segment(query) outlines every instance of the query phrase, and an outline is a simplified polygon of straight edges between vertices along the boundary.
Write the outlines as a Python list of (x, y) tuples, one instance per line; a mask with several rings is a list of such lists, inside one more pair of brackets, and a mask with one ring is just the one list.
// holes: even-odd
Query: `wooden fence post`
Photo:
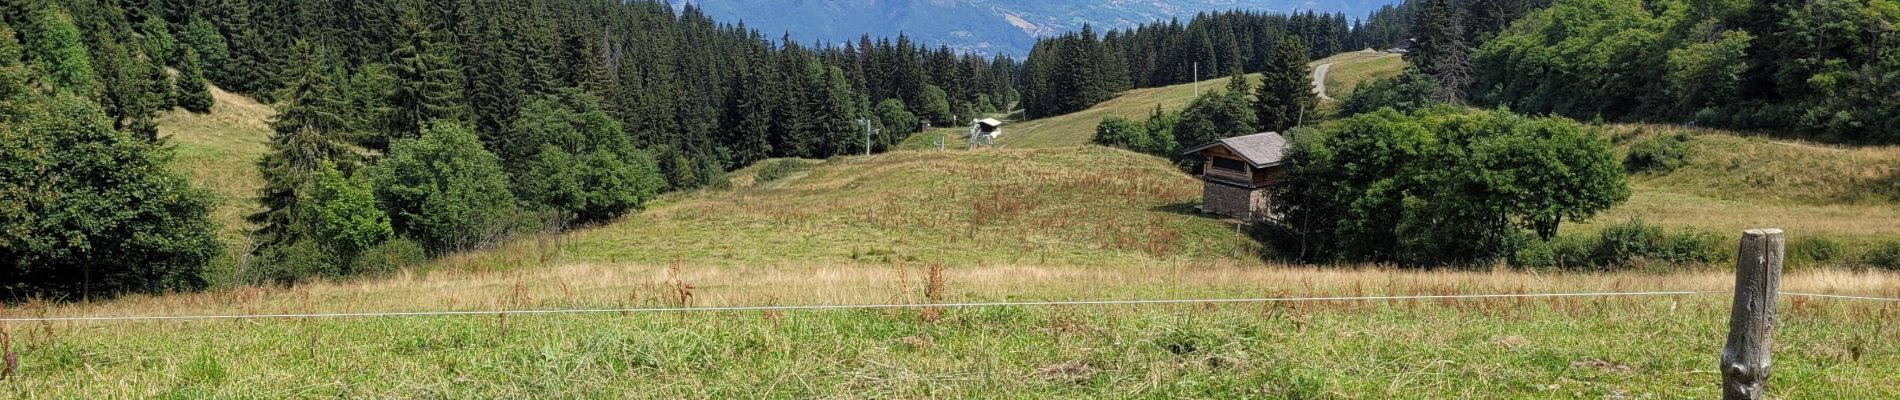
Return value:
[(1721, 354), (1720, 369), (1723, 378), (1722, 387), (1724, 399), (1762, 399), (1770, 372), (1770, 353), (1780, 279), (1783, 265), (1784, 235), (1781, 229), (1747, 229), (1742, 237), (1738, 254), (1735, 293), (1726, 345)]

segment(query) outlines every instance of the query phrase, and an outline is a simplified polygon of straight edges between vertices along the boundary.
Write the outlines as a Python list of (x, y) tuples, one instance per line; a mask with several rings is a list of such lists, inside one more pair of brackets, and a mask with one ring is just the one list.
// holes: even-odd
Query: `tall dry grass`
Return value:
[[(1499, 269), (1490, 271), (1417, 271), (1368, 266), (1306, 267), (1302, 266), (1194, 262), (1123, 268), (1006, 264), (945, 267), (930, 263), (919, 273), (885, 264), (784, 264), (751, 266), (581, 263), (510, 271), (469, 271), (403, 272), (389, 279), (342, 282), (319, 281), (292, 288), (241, 287), (193, 294), (129, 296), (108, 302), (89, 304), (35, 302), (0, 313), (11, 316), (112, 316), (459, 310), (463, 311), (619, 307), (699, 307), (785, 305), (1101, 300), (1552, 293), (1565, 292), (1689, 291), (1724, 292), (1733, 289), (1733, 275), (1722, 271), (1668, 273), (1550, 274)], [(1782, 283), (1783, 291), (1900, 297), (1900, 273), (1815, 270), (1790, 272)]]

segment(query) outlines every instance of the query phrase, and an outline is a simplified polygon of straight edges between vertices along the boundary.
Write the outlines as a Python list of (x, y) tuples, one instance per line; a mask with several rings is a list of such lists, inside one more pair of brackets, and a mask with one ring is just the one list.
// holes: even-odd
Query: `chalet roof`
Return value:
[(976, 123), (989, 126), (994, 127), (1002, 125), (1002, 122), (992, 118), (984, 118), (975, 121)]
[(1186, 150), (1181, 154), (1194, 154), (1216, 146), (1223, 146), (1240, 155), (1253, 167), (1257, 168), (1277, 165), (1282, 162), (1287, 143), (1284, 137), (1275, 132), (1264, 132), (1255, 134), (1226, 138)]

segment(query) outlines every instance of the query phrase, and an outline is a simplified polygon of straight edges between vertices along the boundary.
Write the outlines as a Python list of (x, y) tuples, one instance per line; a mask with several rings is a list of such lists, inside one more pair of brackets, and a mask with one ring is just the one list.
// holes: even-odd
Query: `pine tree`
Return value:
[(249, 0), (218, 0), (208, 19), (223, 36), (227, 49), (220, 59), (207, 59), (210, 70), (217, 72), (213, 77), (223, 89), (266, 99), (271, 95), (270, 91), (279, 86), (267, 45), (258, 27), (252, 23), (253, 7)]
[(181, 50), (180, 62), (177, 66), (177, 75), (174, 80), (176, 105), (196, 113), (208, 113), (213, 105), (213, 98), (210, 92), (197, 51), (191, 47), (185, 45)]
[(266, 209), (249, 218), (260, 225), (259, 232), (267, 245), (289, 244), (305, 237), (308, 228), (298, 221), (300, 200), (312, 173), (325, 163), (334, 163), (346, 171), (355, 170), (354, 153), (339, 138), (349, 125), (342, 115), (344, 108), (329, 80), (326, 63), (307, 41), (297, 41), (295, 53), (303, 56), (293, 68), (297, 80), (280, 96), (284, 101), (271, 125), (274, 134), (270, 144), (271, 150), (259, 163), (265, 179), (265, 185), (260, 194), (260, 200)]
[(1405, 56), (1406, 60), (1421, 72), (1438, 79), (1442, 86), (1438, 101), (1454, 103), (1463, 98), (1462, 90), (1469, 81), (1471, 66), (1468, 59), (1468, 50), (1463, 31), (1463, 11), (1451, 0), (1422, 0), (1418, 6), (1412, 28), (1413, 39), (1417, 42)]
[[(523, 94), (523, 85), (520, 64), (523, 58), (509, 50), (503, 33), (495, 16), (491, 12), (473, 16), (464, 24), (471, 28), (461, 36), (472, 39), (470, 44), (464, 47), (468, 80), (468, 101), (478, 133), (500, 133), (515, 116), (517, 106)], [(493, 142), (492, 138), (484, 138), (489, 142)]]
[(223, 36), (218, 32), (217, 28), (206, 19), (194, 13), (189, 17), (189, 21), (181, 36), (181, 47), (191, 49), (198, 55), (200, 71), (220, 71), (222, 70), (206, 67), (222, 65), (228, 62), (228, 46)]
[(1313, 92), (1310, 77), (1308, 51), (1297, 37), (1287, 37), (1280, 40), (1268, 57), (1267, 68), (1262, 71), (1262, 82), (1255, 95), (1253, 106), (1257, 121), (1263, 130), (1284, 132), (1301, 122), (1302, 114), (1313, 109), (1318, 100)]
[(170, 31), (168, 25), (160, 18), (148, 18), (141, 23), (139, 29), (145, 40), (144, 52), (152, 56), (159, 64), (170, 65), (179, 64), (182, 53), (177, 39)]
[(106, 36), (101, 38), (96, 65), (103, 79), (98, 101), (112, 121), (114, 129), (148, 140), (157, 140), (155, 119), (157, 112), (170, 104), (171, 83), (160, 65), (153, 64), (135, 49)]
[(412, 9), (402, 20), (402, 44), (390, 56), (390, 70), (395, 78), (392, 90), (388, 97), (392, 110), (385, 125), (385, 139), (371, 144), (379, 150), (387, 150), (387, 145), (395, 139), (416, 137), (435, 119), (457, 122), (463, 119), (462, 90), (459, 74), (444, 52), (444, 48), (436, 44), (432, 33)]

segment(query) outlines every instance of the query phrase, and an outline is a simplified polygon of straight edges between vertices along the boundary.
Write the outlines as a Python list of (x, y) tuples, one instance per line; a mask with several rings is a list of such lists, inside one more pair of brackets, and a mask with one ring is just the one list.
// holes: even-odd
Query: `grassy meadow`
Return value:
[[(1728, 297), (1718, 294), (1657, 297), (975, 308), (422, 317), (144, 322), (14, 323), (7, 326), (23, 364), (17, 376), (0, 382), (0, 395), (12, 398), (129, 397), (188, 398), (418, 398), (1035, 397), (1492, 398), (1713, 397), (1719, 377), (1713, 365), (1725, 334)], [(1104, 267), (1070, 266), (812, 263), (788, 259), (785, 264), (740, 266), (556, 262), (508, 271), (436, 269), (376, 280), (311, 284), (292, 289), (236, 289), (193, 295), (134, 297), (94, 306), (30, 304), (9, 310), (9, 315), (249, 313), (376, 310), (449, 310), (889, 303), (1389, 294), (1512, 293), (1645, 289), (1726, 291), (1733, 277), (1718, 272), (1665, 275), (1539, 275), (1515, 272), (1411, 272), (1376, 269), (1321, 269), (1215, 262)], [(1783, 303), (1771, 390), (1788, 397), (1877, 398), (1900, 395), (1900, 345), (1891, 334), (1900, 304), (1794, 298)], [(1900, 277), (1813, 270), (1791, 274), (1783, 290), (1893, 295)]]
[(847, 262), (871, 259), (919, 262), (1123, 265), (1172, 260), (1255, 255), (1259, 245), (1235, 234), (1232, 224), (1195, 215), (1193, 208), (1201, 190), (1198, 182), (1163, 160), (1117, 149), (1088, 147), (1064, 149), (1001, 149), (972, 152), (901, 151), (867, 157), (840, 158), (766, 182), (757, 182), (756, 171), (780, 163), (816, 164), (811, 162), (773, 160), (735, 173), (735, 190), (681, 194), (615, 224), (568, 234), (568, 258), (592, 262), (666, 262), (677, 259), (732, 264), (793, 260), (816, 262)]
[(269, 149), (271, 130), (267, 123), (275, 113), (271, 106), (211, 86), (214, 104), (209, 113), (198, 114), (177, 108), (162, 113), (157, 120), (159, 133), (174, 147), (173, 167), (184, 174), (194, 185), (212, 192), (218, 203), (212, 214), (213, 220), (221, 226), (220, 237), (226, 245), (225, 257), (218, 261), (212, 277), (214, 281), (228, 280), (240, 254), (248, 251), (248, 233), (255, 228), (244, 217), (262, 209), (256, 199), (264, 183), (256, 164)]
[(1374, 80), (1387, 78), (1398, 75), (1407, 64), (1399, 54), (1378, 52), (1369, 50), (1337, 54), (1314, 62), (1310, 65), (1332, 64), (1324, 83), (1325, 89), (1329, 96), (1342, 101), (1357, 88), (1359, 84)]
[(1590, 232), (1603, 225), (1635, 219), (1660, 226), (1700, 229), (1719, 233), (1734, 232), (1755, 227), (1779, 227), (1787, 230), (1791, 241), (1803, 237), (1823, 236), (1843, 243), (1852, 250), (1900, 240), (1900, 184), (1900, 147), (1836, 147), (1745, 135), (1733, 132), (1666, 125), (1610, 125), (1605, 130), (1619, 153), (1626, 152), (1634, 142), (1655, 135), (1689, 132), (1691, 153), (1686, 166), (1665, 174), (1648, 173), (1631, 176), (1632, 199), (1586, 223), (1566, 225), (1570, 231)]
[[(392, 276), (274, 288), (237, 287), (190, 295), (134, 296), (96, 304), (23, 304), (0, 312), (8, 316), (183, 315), (334, 312), (981, 302), (1679, 290), (1709, 294), (1618, 298), (1508, 299), (793, 311), (222, 320), (210, 321), (5, 323), (22, 368), (0, 384), (0, 393), (13, 398), (122, 397), (201, 398), (372, 397), (376, 398), (1077, 397), (1447, 398), (1710, 397), (1716, 393), (1714, 360), (1724, 337), (1732, 275), (1719, 270), (1674, 273), (1550, 274), (1510, 271), (1402, 271), (1370, 267), (1300, 268), (1233, 256), (1230, 225), (1178, 211), (1194, 197), (1192, 180), (1155, 159), (1098, 146), (1067, 149), (997, 149), (974, 152), (904, 152), (829, 160), (775, 160), (735, 173), (733, 190), (670, 194), (656, 207), (616, 223), (560, 236), (528, 238), (497, 250), (459, 255)], [(1891, 338), (1900, 304), (1792, 297), (1783, 303), (1772, 391), (1797, 397), (1888, 397), (1900, 394), (1900, 342)], [(1813, 270), (1790, 273), (1784, 291), (1900, 296), (1900, 274)], [(1107, 163), (1101, 170), (1071, 167)]]
[[(1159, 158), (1085, 144), (1103, 115), (1142, 118), (1157, 105), (1178, 110), (1191, 98), (1192, 85), (1137, 90), (1081, 113), (1009, 124), (998, 148), (962, 152), (961, 128), (944, 128), (951, 151), (936, 151), (929, 133), (916, 135), (897, 152), (822, 160), (770, 160), (733, 173), (732, 189), (669, 193), (641, 213), (560, 235), (534, 235), (495, 249), (453, 255), (391, 275), (277, 287), (228, 286), (196, 294), (138, 295), (89, 304), (33, 302), (0, 306), (0, 318), (413, 311), (466, 311), (910, 303), (916, 308), (86, 322), (0, 322), (0, 346), (17, 356), (18, 370), (0, 377), (0, 398), (1250, 398), (1708, 398), (1718, 396), (1716, 361), (1725, 336), (1734, 276), (1720, 266), (1689, 266), (1677, 272), (1553, 273), (1508, 270), (1409, 271), (1370, 266), (1295, 266), (1262, 261), (1260, 244), (1236, 233), (1231, 222), (1195, 215), (1201, 183)], [(1690, 164), (1669, 174), (1635, 176), (1631, 201), (1587, 223), (1565, 225), (1568, 234), (1638, 217), (1652, 224), (1736, 235), (1743, 229), (1777, 225), (1792, 238), (1821, 233), (1854, 246), (1899, 238), (1900, 203), (1881, 187), (1894, 183), (1900, 149), (1830, 147), (1772, 141), (1716, 131), (1695, 131)], [(1900, 303), (1788, 297), (1781, 302), (1770, 394), (1786, 398), (1900, 398)], [(240, 240), (259, 180), (252, 163), (266, 148), (268, 107), (220, 93), (211, 115), (166, 114), (162, 130), (178, 147), (177, 166), (227, 201), (217, 212), (230, 240)], [(932, 303), (1507, 293), (1696, 291), (1701, 294), (1662, 296), (933, 308)], [(1900, 297), (1900, 274), (1802, 268), (1785, 276), (1782, 291)], [(1397, 70), (1394, 57), (1350, 53), (1334, 57), (1328, 91), (1340, 99), (1360, 80)], [(1620, 153), (1641, 138), (1685, 128), (1614, 124), (1607, 131)], [(1225, 80), (1201, 83), (1217, 91)]]

